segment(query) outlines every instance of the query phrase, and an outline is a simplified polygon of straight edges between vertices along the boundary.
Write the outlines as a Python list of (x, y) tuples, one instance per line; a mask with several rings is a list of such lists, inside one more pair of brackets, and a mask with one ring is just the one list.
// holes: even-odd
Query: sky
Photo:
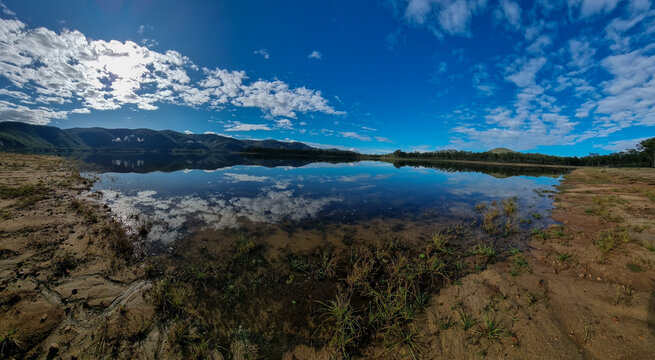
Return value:
[(170, 129), (190, 133), (214, 133), (241, 139), (272, 139), (303, 142), (317, 147), (350, 149), (371, 153), (457, 149), (482, 152), (500, 146), (520, 151), (575, 156), (624, 150), (655, 134), (655, 5), (649, 0), (570, 0), (566, 1), (462, 0), (307, 1), (303, 0), (258, 1), (76, 0), (45, 1), (3, 0), (0, 4), (0, 120), (52, 125), (63, 128), (85, 127)]

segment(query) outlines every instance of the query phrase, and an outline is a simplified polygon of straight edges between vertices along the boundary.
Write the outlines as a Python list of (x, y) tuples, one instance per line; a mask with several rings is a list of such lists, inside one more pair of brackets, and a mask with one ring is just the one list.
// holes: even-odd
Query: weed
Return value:
[(548, 240), (550, 238), (550, 234), (542, 229), (534, 228), (531, 233), (533, 237), (538, 237), (542, 239), (542, 241)]
[(533, 218), (538, 220), (542, 218), (542, 215), (536, 212), (534, 212), (531, 214)]
[(487, 257), (487, 261), (491, 261), (495, 258), (497, 254), (495, 249), (493, 245), (478, 244), (474, 249), (475, 253), (479, 255), (483, 255)]
[(610, 253), (621, 247), (623, 243), (631, 242), (631, 238), (628, 232), (624, 229), (618, 229), (616, 228), (609, 231), (604, 231), (600, 234), (598, 238), (594, 240), (594, 243), (600, 252), (601, 254), (600, 261), (603, 262), (608, 258)]
[(518, 210), (518, 206), (516, 205), (515, 198), (509, 198), (501, 201), (505, 215), (509, 217), (515, 214)]
[(643, 271), (642, 267), (634, 262), (630, 262), (625, 266), (632, 272), (643, 272)]
[(546, 297), (546, 293), (540, 295), (529, 292), (531, 291), (525, 290), (524, 289), (525, 296), (526, 294), (527, 304), (525, 305), (530, 306), (536, 303), (540, 300)]
[(483, 318), (483, 322), (481, 328), (479, 332), (480, 335), (486, 337), (491, 340), (497, 340), (501, 338), (506, 333), (506, 329), (498, 323), (495, 319), (485, 315)]
[(459, 313), (460, 317), (460, 322), (464, 330), (467, 330), (474, 326), (478, 322), (473, 315), (474, 314), (463, 312), (463, 311)]
[(432, 240), (432, 244), (434, 245), (435, 250), (443, 253), (447, 252), (447, 251), (446, 247), (449, 241), (449, 237), (447, 234), (439, 233), (438, 233), (433, 236)]
[(644, 242), (644, 244), (645, 248), (652, 252), (655, 252), (655, 242), (651, 242), (653, 241), (649, 242)]
[(524, 272), (524, 271), (528, 271), (530, 267), (527, 261), (521, 253), (515, 253), (512, 258), (510, 262), (510, 274), (513, 276), (517, 276)]
[(562, 254), (557, 254), (557, 259), (563, 262), (567, 262), (571, 259), (571, 255), (564, 253), (560, 253)]
[(333, 334), (331, 340), (332, 344), (337, 347), (344, 356), (348, 356), (348, 349), (354, 345), (355, 341), (359, 335), (360, 325), (356, 314), (350, 303), (350, 298), (342, 291), (338, 291), (335, 299), (323, 303), (319, 302), (323, 307), (324, 320), (319, 327), (328, 322), (332, 323), (333, 329)]

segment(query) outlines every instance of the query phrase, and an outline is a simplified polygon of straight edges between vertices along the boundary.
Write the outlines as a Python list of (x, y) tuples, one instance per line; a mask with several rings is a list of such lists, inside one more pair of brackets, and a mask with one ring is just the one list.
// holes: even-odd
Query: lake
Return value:
[(511, 278), (532, 270), (524, 256), (530, 236), (550, 236), (542, 230), (555, 222), (550, 217), (554, 195), (566, 169), (441, 162), (392, 164), (386, 162), (255, 158), (232, 154), (187, 155), (94, 153), (77, 156), (99, 177), (88, 195), (105, 204), (124, 225), (137, 243), (135, 256), (152, 285), (146, 296), (163, 319), (173, 319), (171, 331), (186, 336), (199, 347), (211, 340), (230, 353), (245, 353), (251, 358), (281, 358), (298, 346), (334, 347), (343, 354), (355, 354), (370, 345), (378, 346), (376, 352), (385, 352), (403, 342), (412, 323), (444, 285), (459, 284), (467, 274), (480, 273), (499, 263)]
[(566, 169), (443, 163), (413, 164), (394, 164), (370, 161), (335, 163), (288, 160), (251, 159), (233, 155), (223, 155), (219, 157), (169, 156), (146, 154), (94, 154), (83, 159), (100, 171), (99, 180), (92, 189), (133, 232), (147, 227), (147, 239), (152, 248), (164, 246), (188, 237), (226, 231), (258, 229), (269, 236), (276, 245), (306, 248), (326, 242), (339, 247), (390, 232), (421, 239), (452, 224), (468, 224), (481, 219), (480, 209), (476, 209), (476, 204), (498, 202), (504, 199), (515, 199), (517, 210), (514, 223), (519, 230), (544, 227), (552, 223), (549, 217), (553, 193)]

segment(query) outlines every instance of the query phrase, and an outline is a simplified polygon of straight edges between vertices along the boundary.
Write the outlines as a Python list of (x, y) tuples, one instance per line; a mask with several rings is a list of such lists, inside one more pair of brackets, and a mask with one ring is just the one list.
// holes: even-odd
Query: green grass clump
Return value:
[(505, 215), (509, 217), (515, 214), (518, 210), (518, 206), (517, 206), (515, 198), (509, 198), (501, 201)]
[(600, 252), (600, 259), (602, 263), (609, 257), (610, 253), (617, 250), (621, 248), (623, 244), (631, 241), (631, 238), (628, 232), (624, 229), (615, 229), (617, 228), (611, 230), (602, 232), (599, 237), (594, 240), (594, 244)]
[(510, 249), (510, 253), (512, 256), (510, 260), (510, 274), (513, 276), (517, 276), (527, 271), (529, 271), (530, 267), (527, 261), (522, 253), (517, 249)]
[(570, 254), (562, 253), (561, 254), (557, 254), (557, 259), (563, 262), (567, 262), (571, 259), (571, 255)]
[(491, 261), (496, 257), (497, 253), (495, 248), (493, 245), (479, 244), (474, 248), (474, 253), (479, 255), (483, 255), (487, 257), (487, 261)]
[(473, 314), (461, 311), (459, 315), (460, 315), (460, 325), (461, 323), (463, 330), (467, 330), (473, 327), (478, 322), (473, 315)]
[(482, 336), (486, 337), (491, 340), (497, 340), (506, 334), (506, 329), (501, 325), (493, 318), (492, 318), (487, 315), (483, 316), (483, 322), (481, 327), (478, 333)]
[(644, 242), (644, 247), (650, 251), (653, 252), (655, 252), (655, 243), (651, 241), (652, 242)]
[(355, 345), (355, 341), (360, 335), (360, 320), (350, 303), (350, 299), (341, 289), (334, 300), (329, 300), (323, 303), (319, 303), (323, 306), (323, 321), (319, 327), (328, 322), (332, 324), (333, 333), (331, 340), (332, 344), (337, 347), (343, 356), (347, 357), (351, 348)]
[(643, 272), (643, 271), (642, 267), (634, 262), (630, 262), (625, 266), (632, 272)]

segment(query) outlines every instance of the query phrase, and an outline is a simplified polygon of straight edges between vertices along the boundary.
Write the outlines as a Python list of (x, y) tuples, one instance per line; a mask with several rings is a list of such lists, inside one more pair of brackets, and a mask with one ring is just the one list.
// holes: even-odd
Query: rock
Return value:
[(45, 315), (43, 315), (40, 320), (42, 323), (46, 321), (48, 316), (47, 314)]
[(59, 353), (60, 347), (58, 343), (52, 343), (49, 348), (48, 353), (49, 356), (51, 356), (55, 355)]

